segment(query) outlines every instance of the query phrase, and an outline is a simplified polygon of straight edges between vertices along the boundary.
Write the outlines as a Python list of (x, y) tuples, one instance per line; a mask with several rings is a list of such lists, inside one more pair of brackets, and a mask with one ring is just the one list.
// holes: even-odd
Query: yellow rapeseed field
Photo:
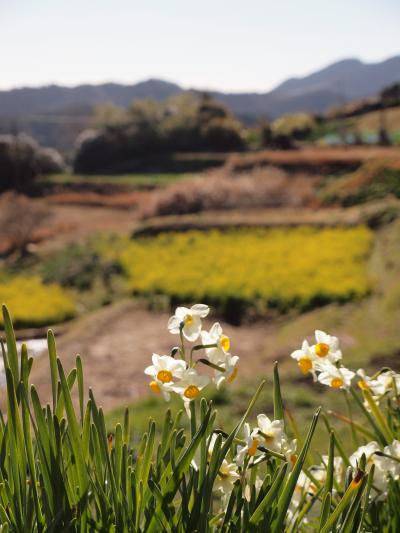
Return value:
[(176, 301), (202, 301), (224, 306), (229, 300), (258, 306), (264, 308), (277, 308), (284, 311), (293, 306), (303, 309), (331, 301), (344, 301), (366, 295), (371, 287), (366, 268), (366, 260), (371, 249), (373, 238), (372, 232), (365, 227), (319, 229), (304, 227), (293, 229), (247, 229), (224, 232), (216, 231), (205, 232), (169, 233), (134, 240), (121, 255), (121, 263), (129, 278), (132, 291), (137, 294), (167, 294)]
[(0, 282), (0, 302), (6, 304), (13, 318), (15, 324), (22, 326), (33, 326), (48, 325), (53, 323), (57, 323), (72, 317), (75, 313), (75, 304), (72, 296), (57, 284), (44, 285), (39, 277), (14, 277)]

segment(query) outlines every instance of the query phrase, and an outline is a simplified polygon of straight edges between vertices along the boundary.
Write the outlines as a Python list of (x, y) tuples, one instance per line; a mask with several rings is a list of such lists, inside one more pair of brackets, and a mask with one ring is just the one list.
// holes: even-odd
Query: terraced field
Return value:
[(172, 302), (204, 301), (217, 306), (222, 313), (238, 315), (248, 306), (262, 313), (273, 308), (283, 312), (295, 308), (303, 310), (333, 301), (342, 302), (366, 295), (371, 289), (371, 282), (368, 277), (365, 265), (373, 240), (372, 233), (364, 226), (350, 228), (331, 228), (319, 229), (310, 227), (239, 230), (223, 232), (215, 230), (210, 232), (190, 231), (183, 233), (161, 234), (153, 238), (136, 238), (121, 254), (120, 261), (129, 278), (130, 289), (136, 294), (148, 295), (161, 294), (169, 296)]

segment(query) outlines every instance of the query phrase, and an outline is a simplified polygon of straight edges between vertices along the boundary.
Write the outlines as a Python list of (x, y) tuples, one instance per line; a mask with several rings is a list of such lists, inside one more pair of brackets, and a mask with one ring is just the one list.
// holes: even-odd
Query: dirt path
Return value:
[[(67, 369), (73, 368), (75, 356), (78, 352), (82, 357), (85, 369), (86, 387), (93, 387), (99, 402), (106, 410), (136, 399), (148, 392), (148, 379), (143, 373), (144, 368), (151, 363), (151, 353), (168, 354), (178, 339), (169, 333), (166, 326), (170, 314), (148, 311), (132, 300), (122, 302), (95, 312), (71, 325), (68, 331), (59, 338), (57, 344), (59, 356)], [(270, 348), (276, 344), (271, 341), (274, 334), (272, 327), (262, 323), (247, 326), (235, 327), (222, 323), (224, 329), (232, 340), (232, 353), (242, 356), (240, 372), (243, 378), (252, 377), (259, 369), (276, 355)], [(47, 356), (35, 360), (30, 381), (35, 384), (43, 401), (48, 401), (51, 396), (51, 388)], [(212, 322), (208, 320), (206, 327), (210, 326)]]

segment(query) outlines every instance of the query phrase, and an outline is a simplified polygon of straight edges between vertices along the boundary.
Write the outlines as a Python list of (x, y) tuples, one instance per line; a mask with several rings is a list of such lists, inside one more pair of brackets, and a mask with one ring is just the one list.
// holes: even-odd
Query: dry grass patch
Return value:
[(147, 204), (142, 206), (141, 211), (142, 219), (156, 216), (177, 215), (207, 211), (211, 211), (254, 208), (265, 208), (289, 206), (296, 207), (312, 205), (315, 200), (315, 192), (321, 177), (301, 174), (290, 175), (282, 170), (271, 167), (261, 169), (254, 169), (250, 172), (236, 173), (226, 168), (208, 173), (192, 180), (174, 184), (164, 189), (152, 193)]

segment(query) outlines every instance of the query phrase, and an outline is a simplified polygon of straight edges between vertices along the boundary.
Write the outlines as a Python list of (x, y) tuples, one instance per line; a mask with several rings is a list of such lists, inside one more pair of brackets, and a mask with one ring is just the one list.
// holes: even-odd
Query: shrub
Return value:
[(48, 148), (42, 148), (31, 138), (25, 135), (11, 136), (13, 135), (0, 135), (0, 192), (11, 189), (22, 191), (28, 189), (36, 177), (41, 174), (64, 171), (65, 166), (64, 162), (60, 154), (56, 150)]
[(49, 174), (55, 174), (64, 172), (66, 168), (65, 162), (63, 158), (59, 152), (53, 148), (39, 148), (37, 155), (38, 168), (40, 173), (44, 175)]
[(99, 172), (105, 173), (126, 171), (139, 168), (144, 165), (146, 160), (155, 155), (170, 154), (174, 152), (236, 150), (244, 147), (238, 124), (227, 111), (225, 107), (206, 97), (193, 94), (186, 94), (173, 97), (165, 102), (159, 103), (145, 100), (136, 102), (127, 110), (125, 117), (113, 118), (97, 132), (89, 131), (83, 133), (78, 139), (73, 171), (87, 174)]
[(302, 206), (310, 204), (314, 201), (316, 185), (318, 178), (302, 174), (290, 175), (282, 170), (272, 167), (261, 169), (256, 168), (248, 172), (231, 172), (228, 166), (220, 170), (210, 172), (204, 176), (171, 185), (153, 192), (148, 201), (141, 209), (141, 217), (146, 218), (154, 216), (174, 215), (214, 210), (216, 211), (232, 209), (261, 208), (289, 206)]
[(58, 283), (63, 286), (68, 287), (73, 287), (81, 291), (87, 290), (91, 288), (99, 277), (109, 290), (112, 276), (119, 272), (120, 268), (115, 260), (109, 260), (101, 254), (92, 246), (89, 244), (84, 247), (77, 245), (69, 245), (60, 252), (53, 255), (43, 262), (41, 266), (41, 272), (42, 278), (45, 283)]
[(283, 116), (275, 120), (272, 124), (271, 129), (274, 135), (282, 135), (291, 137), (295, 139), (301, 140), (310, 135), (310, 134), (316, 126), (316, 122), (313, 116), (306, 113), (296, 113)]
[(27, 188), (37, 175), (39, 171), (37, 158), (36, 157), (37, 145), (32, 139), (26, 136), (18, 136), (4, 135), (0, 137), (0, 192), (11, 189), (22, 190)]
[(36, 203), (25, 196), (10, 192), (3, 194), (0, 198), (0, 239), (7, 244), (7, 252), (17, 251), (21, 255), (25, 255), (28, 250), (28, 246), (34, 239), (38, 231), (42, 228), (44, 223), (51, 215), (47, 206)]

